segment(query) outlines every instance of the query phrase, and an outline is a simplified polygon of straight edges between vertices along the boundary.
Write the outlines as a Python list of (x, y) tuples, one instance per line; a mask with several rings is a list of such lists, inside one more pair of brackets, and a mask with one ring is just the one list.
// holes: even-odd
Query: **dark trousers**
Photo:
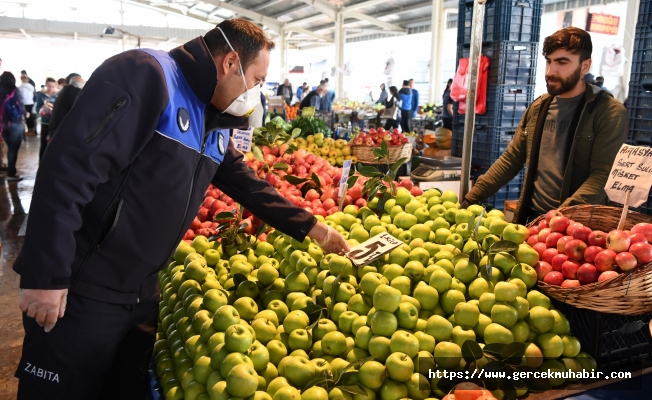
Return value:
[(447, 129), (452, 130), (452, 118), (442, 118), (443, 126), (443, 127)]
[(8, 148), (7, 155), (8, 162), (7, 169), (7, 175), (10, 177), (16, 176), (17, 172), (16, 167), (17, 159), (19, 150), (22, 143), (24, 131), (23, 128), (22, 123), (20, 121), (6, 124), (2, 132), (2, 136)]
[(141, 299), (140, 303), (131, 305), (111, 304), (88, 299), (69, 292), (65, 314), (48, 334), (31, 318), (23, 315), (25, 335), (22, 357), (15, 375), (19, 379), (18, 400), (53, 399), (134, 399), (145, 400), (147, 368), (152, 355), (157, 325), (159, 295), (158, 291), (147, 299)]
[(34, 105), (32, 104), (30, 105), (25, 105), (25, 108), (26, 112), (30, 114), (29, 118), (26, 118), (26, 124), (28, 129), (33, 130), (34, 128), (34, 120), (35, 120), (32, 112), (33, 108)]
[(41, 123), (41, 135), (40, 142), (39, 157), (39, 161), (41, 160), (46, 149), (48, 144), (49, 126), (49, 124), (45, 124)]
[(387, 130), (397, 128), (399, 127), (399, 123), (398, 120), (394, 119), (387, 119), (385, 124), (384, 129)]
[(401, 110), (401, 128), (404, 134), (405, 133), (410, 132), (412, 131), (411, 126), (411, 121), (412, 111), (410, 110)]

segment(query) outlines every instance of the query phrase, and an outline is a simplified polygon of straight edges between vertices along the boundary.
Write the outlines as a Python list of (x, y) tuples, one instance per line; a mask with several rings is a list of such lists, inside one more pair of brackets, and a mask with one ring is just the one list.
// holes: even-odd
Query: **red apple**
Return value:
[(418, 186), (413, 186), (411, 190), (410, 188), (410, 193), (414, 196), (419, 196), (423, 194), (423, 190)]
[(553, 268), (553, 270), (561, 272), (562, 271), (562, 267), (565, 262), (568, 261), (568, 256), (564, 253), (559, 253), (559, 254), (553, 257), (551, 264)]
[(604, 249), (598, 246), (589, 246), (585, 251), (584, 253), (584, 257), (585, 261), (589, 263), (594, 263), (596, 255), (604, 250)]
[(585, 226), (580, 226), (575, 229), (572, 234), (573, 238), (578, 240), (582, 240), (584, 243), (588, 244), (588, 238), (592, 231), (591, 229)]
[[(631, 245), (629, 249), (629, 252), (634, 255), (640, 264), (646, 264), (652, 262), (652, 246), (646, 242), (638, 242)], [(638, 233), (635, 235), (643, 235)]]
[(639, 233), (643, 234), (646, 238), (648, 242), (652, 242), (652, 224), (648, 223), (640, 223), (638, 224), (637, 224), (633, 227), (632, 228), (630, 232), (634, 234)]
[(580, 223), (576, 223), (578, 222), (571, 221), (571, 223), (567, 229), (566, 231), (566, 235), (568, 236), (572, 236), (574, 231), (577, 227), (579, 227), (584, 226)]
[(199, 211), (197, 217), (201, 223), (202, 222), (209, 220), (209, 210), (206, 208), (201, 207)]
[(546, 228), (549, 228), (548, 223), (544, 220), (542, 220), (538, 225), (539, 231)]
[(335, 201), (331, 198), (329, 198), (324, 201), (323, 200), (323, 205), (324, 209), (328, 210), (336, 206), (336, 205)]
[(532, 236), (538, 236), (539, 231), (539, 227), (537, 226), (533, 226), (529, 228), (528, 229), (531, 237)]
[(305, 198), (306, 200), (311, 202), (320, 198), (319, 194), (315, 189), (311, 189), (306, 193)]
[(539, 253), (539, 257), (541, 258), (543, 254), (543, 252), (547, 250), (547, 247), (545, 243), (539, 242), (535, 244), (531, 247)]
[(581, 264), (580, 263), (576, 261), (568, 260), (562, 265), (562, 273), (566, 279), (577, 279), (577, 271)]
[(542, 260), (552, 265), (552, 262), (553, 258), (559, 254), (557, 249), (555, 248), (548, 248), (550, 249), (546, 249), (541, 257)]
[(624, 252), (628, 250), (630, 246), (630, 239), (629, 235), (625, 232), (620, 230), (612, 230), (607, 236), (606, 243), (607, 241), (607, 248), (616, 252), (617, 253)]
[(560, 238), (557, 243), (557, 249), (559, 252), (560, 253), (565, 253), (566, 243), (574, 239), (573, 238), (572, 236), (565, 236), (561, 238)]
[(399, 186), (406, 188), (408, 190), (412, 189), (413, 186), (413, 182), (409, 179), (403, 179), (399, 184)]
[(598, 277), (598, 272), (595, 266), (589, 263), (585, 263), (578, 268), (577, 273), (577, 277), (581, 284), (587, 284), (592, 283), (597, 281)]
[(599, 272), (612, 271), (617, 267), (614, 266), (617, 254), (612, 250), (608, 249), (602, 251), (595, 256), (594, 263), (596, 267)]
[(547, 284), (559, 286), (564, 282), (564, 278), (562, 273), (557, 271), (551, 271), (544, 277), (543, 281)]
[(630, 249), (632, 245), (636, 243), (648, 243), (647, 238), (641, 233), (637, 233), (631, 234), (630, 232)]
[(575, 239), (568, 241), (565, 245), (565, 252), (568, 256), (570, 260), (581, 261), (584, 257), (584, 253), (587, 248), (587, 246), (585, 242), (579, 239)]
[(562, 282), (561, 287), (564, 288), (571, 288), (580, 287), (581, 285), (580, 281), (578, 280), (571, 280), (569, 279)]
[(562, 216), (554, 216), (548, 223), (550, 227), (550, 229), (554, 232), (558, 232), (562, 233), (566, 232), (567, 229), (570, 224), (570, 220), (566, 217)]
[(548, 236), (551, 232), (550, 228), (543, 228), (545, 229), (541, 229), (538, 234), (538, 240), (539, 242), (543, 242), (545, 243)]
[(534, 266), (535, 272), (536, 270), (538, 280), (543, 280), (545, 276), (549, 273), (553, 271), (553, 270), (552, 266), (548, 263), (544, 261), (540, 261)]
[(614, 271), (605, 271), (601, 273), (598, 278), (598, 282), (600, 282), (617, 277), (619, 274), (618, 272)]
[(559, 232), (554, 232), (553, 230), (547, 237), (545, 242), (547, 247), (550, 248), (556, 248), (558, 242), (563, 236), (563, 234)]
[(210, 196), (206, 197), (205, 196), (203, 203), (202, 202), (203, 207), (208, 208), (210, 208), (211, 205), (215, 199), (214, 197)]
[(366, 199), (360, 198), (355, 201), (355, 205), (360, 208), (365, 207), (366, 207), (367, 203)]
[(200, 227), (201, 222), (196, 216), (191, 224), (189, 229), (194, 231), (201, 228)]
[(552, 219), (552, 218), (557, 217), (563, 217), (563, 214), (558, 210), (551, 210), (546, 213), (545, 220), (549, 226)]
[(528, 245), (533, 246), (538, 243), (539, 243), (538, 238), (537, 236), (530, 236), (526, 241)]
[(598, 246), (604, 248), (606, 247), (606, 238), (607, 234), (606, 233), (602, 231), (597, 230), (592, 232), (591, 233), (588, 238), (588, 244), (591, 246)]
[(637, 267), (638, 263), (637, 259), (632, 253), (626, 252), (622, 252), (616, 255), (616, 262), (621, 270), (626, 271), (632, 270)]

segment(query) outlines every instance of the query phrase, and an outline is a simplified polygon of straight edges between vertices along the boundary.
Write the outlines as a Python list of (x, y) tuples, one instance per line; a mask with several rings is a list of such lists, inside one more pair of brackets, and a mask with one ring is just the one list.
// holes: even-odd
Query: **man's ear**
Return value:
[(221, 68), (223, 73), (226, 74), (233, 68), (238, 68), (238, 56), (236, 52), (232, 51), (231, 51), (224, 56), (221, 63)]
[(586, 73), (588, 73), (592, 65), (592, 59), (587, 59), (582, 62), (581, 72), (583, 77)]

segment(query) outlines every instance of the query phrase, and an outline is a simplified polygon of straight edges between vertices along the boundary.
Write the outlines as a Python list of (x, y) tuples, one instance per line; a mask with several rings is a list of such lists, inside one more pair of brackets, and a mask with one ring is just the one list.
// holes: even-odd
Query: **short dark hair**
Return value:
[(411, 82), (415, 80), (411, 78), (410, 80), (409, 78), (409, 82)]
[(409, 81), (408, 80), (404, 80), (403, 82), (403, 86), (407, 86), (409, 85)]
[(330, 81), (328, 80), (330, 79), (326, 78), (323, 80), (327, 83)]
[(390, 86), (389, 90), (391, 95), (396, 95), (398, 94), (398, 90), (396, 86)]
[[(258, 55), (261, 50), (272, 50), (275, 46), (274, 42), (269, 40), (261, 28), (251, 22), (241, 19), (231, 19), (222, 22), (204, 36), (204, 40), (212, 56), (225, 55), (232, 51), (224, 37), (225, 35), (239, 56), (241, 60), (243, 71), (249, 66)], [(220, 29), (223, 31), (223, 35)]]
[(62, 85), (68, 84), (67, 83), (65, 78), (60, 78), (57, 80), (57, 84)]
[(321, 80), (319, 84), (321, 85), (325, 83), (326, 81), (325, 80)]
[(10, 94), (16, 87), (16, 79), (14, 75), (10, 72), (8, 71), (4, 71), (0, 76), (0, 88), (4, 89), (6, 95)]
[(46, 79), (46, 85), (49, 82), (57, 83), (56, 82), (54, 79), (54, 78), (49, 77), (47, 78)]
[(569, 27), (560, 30), (545, 38), (542, 52), (545, 57), (560, 49), (564, 49), (574, 54), (578, 54), (581, 62), (591, 58), (592, 50), (592, 41), (589, 33), (582, 29), (574, 27)]
[(27, 74), (26, 70), (21, 70), (21, 74)]
[(69, 84), (70, 84), (73, 78), (78, 77), (82, 77), (77, 73), (70, 73), (66, 78), (66, 83)]
[(600, 80), (604, 81), (604, 77), (603, 76), (599, 76), (595, 78), (596, 82), (598, 80)]

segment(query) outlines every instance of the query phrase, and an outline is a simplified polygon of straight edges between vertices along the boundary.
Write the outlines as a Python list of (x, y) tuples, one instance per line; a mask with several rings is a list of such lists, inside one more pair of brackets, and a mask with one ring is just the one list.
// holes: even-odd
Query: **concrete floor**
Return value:
[(14, 261), (23, 243), (24, 223), (29, 209), (36, 171), (38, 167), (39, 137), (27, 137), (20, 149), (17, 166), (18, 174), (24, 177), (24, 181), (8, 183), (5, 178), (0, 178), (0, 240), (2, 245), (0, 253), (0, 379), (0, 399), (16, 399), (17, 381), (14, 377), (14, 373), (20, 359), (23, 334), (21, 315), (19, 308), (19, 276), (11, 269)]

